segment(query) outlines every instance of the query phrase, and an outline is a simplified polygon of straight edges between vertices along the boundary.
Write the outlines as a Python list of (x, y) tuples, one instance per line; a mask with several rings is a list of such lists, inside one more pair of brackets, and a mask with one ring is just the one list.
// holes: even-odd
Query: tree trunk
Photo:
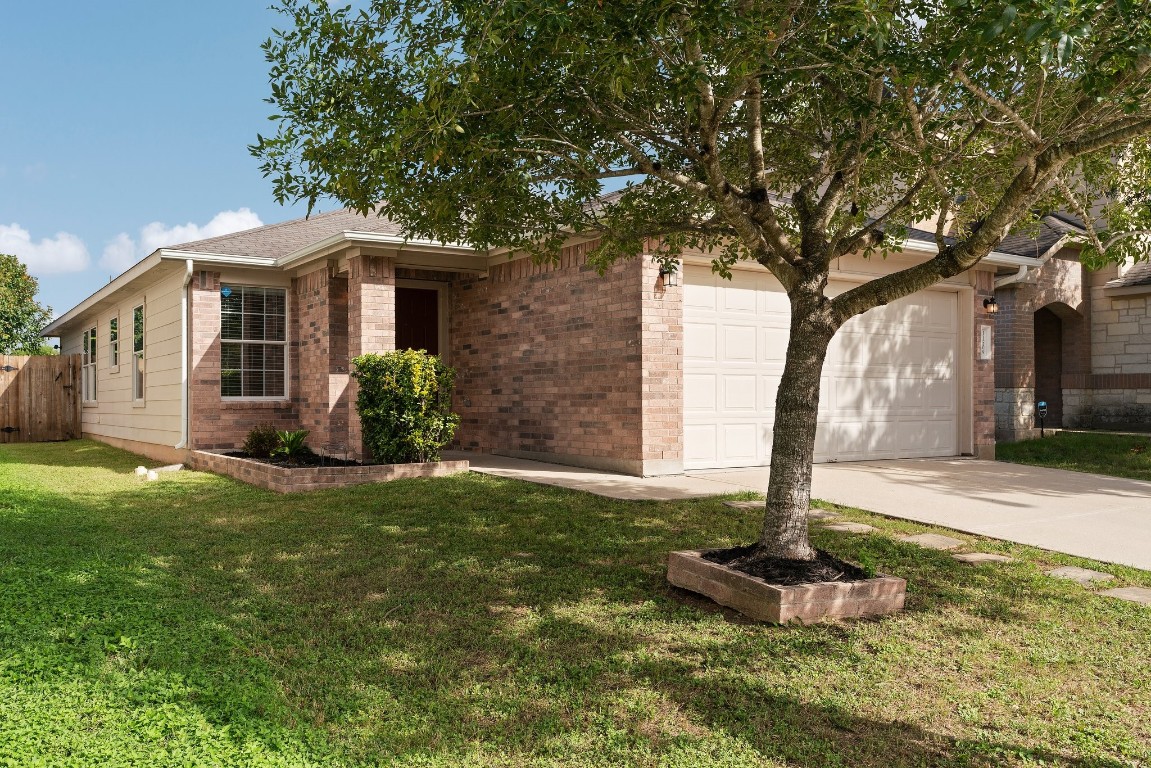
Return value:
[(812, 473), (818, 414), (821, 375), (829, 344), (836, 328), (818, 307), (818, 300), (807, 301), (792, 296), (792, 320), (785, 365), (777, 396), (766, 510), (761, 535), (753, 557), (771, 557), (798, 560), (813, 560), (816, 554), (809, 541), (808, 528)]

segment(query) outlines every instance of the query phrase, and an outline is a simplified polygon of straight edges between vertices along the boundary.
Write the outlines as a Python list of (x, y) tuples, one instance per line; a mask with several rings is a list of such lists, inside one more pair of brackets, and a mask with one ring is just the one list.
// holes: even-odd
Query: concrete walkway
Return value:
[[(1081, 473), (973, 459), (926, 459), (815, 465), (812, 497), (887, 515), (1030, 545), (1050, 550), (1151, 570), (1151, 483)], [(467, 454), (474, 471), (574, 489), (620, 499), (676, 500), (745, 491), (764, 492), (767, 484), (767, 468), (694, 472), (679, 476), (643, 478), (489, 455)]]

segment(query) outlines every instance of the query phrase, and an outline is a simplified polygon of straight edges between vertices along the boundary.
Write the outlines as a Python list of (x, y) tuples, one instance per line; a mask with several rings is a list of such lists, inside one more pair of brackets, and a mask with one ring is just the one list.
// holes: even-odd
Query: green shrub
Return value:
[(375, 460), (384, 463), (403, 463), (439, 461), (441, 448), (450, 442), (459, 423), (459, 417), (450, 411), (455, 372), (438, 358), (423, 351), (402, 350), (383, 354), (366, 354), (355, 358), (353, 375), (360, 385), (356, 405), (361, 421), (365, 444)]
[(302, 429), (293, 431), (277, 431), (278, 445), (272, 452), (272, 456), (283, 457), (289, 464), (304, 456), (312, 452), (304, 443), (310, 432)]
[(242, 451), (252, 457), (261, 458), (269, 458), (280, 443), (276, 429), (272, 425), (264, 424), (255, 427), (249, 432), (242, 446)]

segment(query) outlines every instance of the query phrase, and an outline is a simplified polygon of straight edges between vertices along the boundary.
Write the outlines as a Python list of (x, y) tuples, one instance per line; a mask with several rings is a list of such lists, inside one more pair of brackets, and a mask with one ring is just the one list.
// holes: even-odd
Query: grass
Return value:
[(889, 535), (932, 529), (845, 509), (844, 518), (877, 525), (882, 533), (863, 537), (817, 530), (819, 546), (909, 579), (908, 610), (894, 617), (805, 627), (760, 626), (665, 585), (663, 560), (670, 549), (747, 541), (758, 521), (715, 500), (629, 503), (475, 474), (283, 497), (208, 474), (185, 472), (149, 484), (131, 474), (140, 458), (88, 441), (61, 444), (0, 447), (0, 766), (989, 766), (1131, 766), (1151, 764), (1151, 611), (1041, 574), (1045, 564), (1081, 564), (1115, 573), (1118, 584), (1151, 586), (1151, 574), (962, 535), (975, 548), (1012, 554), (1021, 560), (1008, 566), (967, 566)]
[(996, 459), (1003, 461), (1151, 481), (1151, 436), (1072, 432), (1059, 432), (1051, 437), (996, 445)]

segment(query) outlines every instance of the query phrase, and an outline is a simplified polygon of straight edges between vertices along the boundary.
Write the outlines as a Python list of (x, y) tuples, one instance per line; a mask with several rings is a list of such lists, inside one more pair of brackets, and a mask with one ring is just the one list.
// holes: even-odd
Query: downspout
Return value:
[(994, 288), (998, 289), (1012, 284), (1017, 283), (1026, 278), (1030, 270), (1040, 268), (1048, 262), (1066, 243), (1069, 238), (1065, 235), (1054, 242), (1044, 253), (1039, 256), (1038, 263), (1033, 265), (1021, 265), (1016, 273), (1011, 275), (996, 279), (994, 283)]
[(182, 286), (181, 307), (181, 438), (179, 443), (174, 446), (175, 449), (185, 449), (189, 441), (190, 422), (189, 411), (189, 377), (188, 373), (189, 365), (188, 317), (189, 287), (192, 279), (194, 263), (192, 259), (185, 260), (186, 270)]

